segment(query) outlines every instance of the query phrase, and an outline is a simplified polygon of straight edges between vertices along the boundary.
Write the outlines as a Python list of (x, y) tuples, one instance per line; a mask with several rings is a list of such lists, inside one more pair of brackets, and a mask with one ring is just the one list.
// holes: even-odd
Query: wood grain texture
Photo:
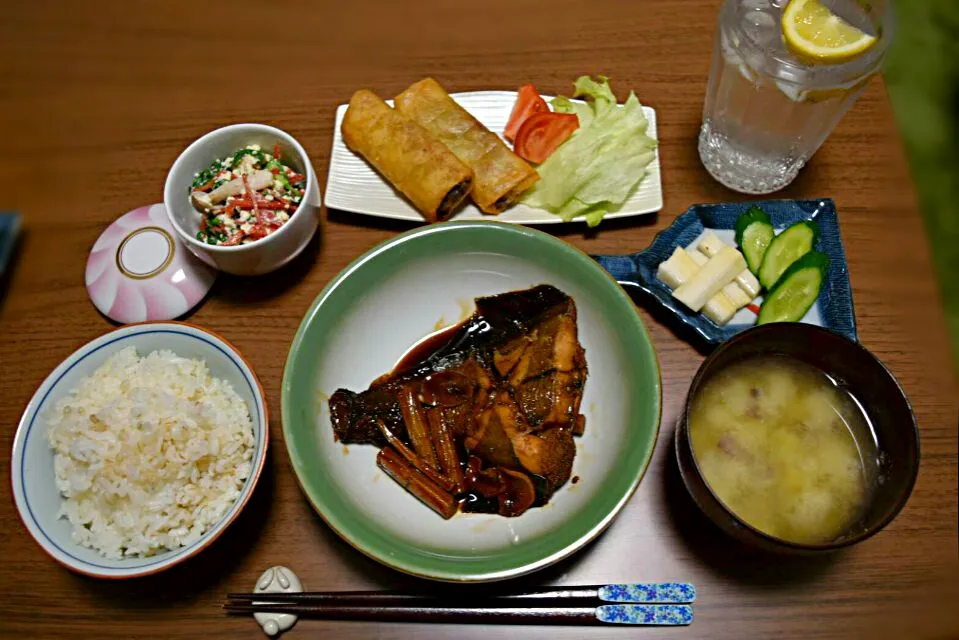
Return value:
[[(665, 206), (659, 217), (607, 225), (587, 235), (579, 225), (549, 230), (591, 252), (638, 251), (690, 204), (741, 198), (711, 180), (699, 163), (695, 145), (719, 0), (491, 0), (473, 5), (448, 0), (272, 3), (103, 0), (99, 2), (33, 0), (6, 4), (0, 27), (0, 123), (5, 151), (0, 157), (0, 205), (25, 212), (25, 234), (0, 293), (0, 448), (8, 452), (19, 417), (36, 386), (72, 349), (112, 328), (88, 301), (82, 280), (86, 254), (99, 232), (122, 212), (161, 200), (165, 173), (179, 152), (198, 135), (229, 122), (260, 121), (281, 127), (300, 139), (325, 182), (335, 106), (363, 85), (390, 96), (426, 74), (434, 75), (451, 91), (512, 88), (531, 80), (544, 92), (562, 92), (581, 73), (604, 72), (621, 94), (631, 88), (658, 111)], [(664, 371), (663, 435), (641, 488), (606, 534), (569, 560), (519, 581), (515, 586), (678, 580), (695, 582), (699, 591), (693, 628), (644, 630), (645, 636), (726, 638), (957, 637), (957, 390), (925, 238), (882, 83), (875, 81), (784, 197), (834, 197), (839, 208), (862, 341), (899, 377), (913, 403), (922, 433), (922, 465), (914, 494), (899, 518), (877, 537), (838, 555), (812, 559), (769, 558), (732, 545), (696, 512), (676, 475), (669, 443), (673, 423), (701, 355), (644, 310)], [(306, 253), (277, 274), (249, 280), (221, 276), (208, 300), (188, 319), (223, 334), (244, 352), (260, 376), (273, 409), (272, 447), (263, 479), (245, 512), (207, 552), (167, 573), (136, 581), (106, 582), (75, 576), (51, 562), (28, 537), (9, 499), (0, 500), (0, 634), (34, 638), (262, 638), (253, 620), (225, 616), (218, 607), (225, 592), (249, 590), (261, 571), (274, 563), (292, 566), (309, 590), (437, 588), (386, 569), (355, 552), (324, 525), (300, 494), (285, 451), (278, 408), (282, 369), (291, 337), (314, 295), (352, 258), (406, 226), (330, 211)], [(513, 638), (517, 629), (302, 621), (288, 637), (366, 638)], [(599, 629), (527, 629), (523, 637), (561, 639), (621, 635)], [(6, 453), (0, 461), (5, 478), (10, 472)]]

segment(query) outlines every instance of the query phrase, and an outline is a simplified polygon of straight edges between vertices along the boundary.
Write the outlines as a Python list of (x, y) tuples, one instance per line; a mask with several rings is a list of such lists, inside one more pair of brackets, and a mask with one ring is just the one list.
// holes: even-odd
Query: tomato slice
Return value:
[(532, 114), (542, 112), (548, 112), (549, 108), (545, 101), (537, 92), (534, 85), (530, 84), (525, 84), (518, 89), (517, 100), (514, 106), (504, 132), (505, 138), (512, 142), (515, 138), (523, 122)]
[(579, 126), (578, 117), (574, 114), (565, 114), (547, 112), (532, 114), (521, 126), (516, 136), (514, 151), (520, 156), (527, 160), (538, 164), (543, 162), (564, 142), (570, 137)]

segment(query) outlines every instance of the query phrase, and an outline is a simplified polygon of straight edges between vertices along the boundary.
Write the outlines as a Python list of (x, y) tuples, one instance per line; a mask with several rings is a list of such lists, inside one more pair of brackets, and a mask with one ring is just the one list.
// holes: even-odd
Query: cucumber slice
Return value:
[(757, 221), (771, 224), (771, 220), (764, 210), (758, 206), (753, 206), (737, 218), (735, 228), (735, 239), (737, 244), (741, 244), (743, 230), (753, 222)]
[(828, 256), (820, 252), (812, 251), (803, 256), (789, 267), (766, 297), (760, 309), (757, 324), (765, 324), (775, 322), (795, 322), (801, 320), (817, 299), (824, 283), (829, 264)]
[(754, 274), (758, 274), (765, 253), (775, 234), (774, 229), (768, 216), (761, 208), (754, 206), (736, 220), (736, 241), (743, 253), (750, 271)]
[(817, 225), (811, 221), (801, 221), (792, 225), (773, 238), (765, 252), (757, 276), (762, 285), (770, 292), (773, 288), (777, 281), (791, 264), (807, 253), (811, 251), (819, 232)]

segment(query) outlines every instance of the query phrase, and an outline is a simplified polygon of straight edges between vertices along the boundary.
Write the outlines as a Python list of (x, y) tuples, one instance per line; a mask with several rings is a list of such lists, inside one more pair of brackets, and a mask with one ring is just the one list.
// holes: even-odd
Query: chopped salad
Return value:
[(282, 162), (280, 146), (275, 144), (272, 154), (264, 152), (259, 145), (250, 144), (224, 159), (217, 159), (206, 169), (196, 174), (189, 190), (191, 202), (196, 210), (202, 214), (197, 239), (212, 245), (231, 246), (252, 243), (273, 233), (285, 224), (301, 205), (307, 178)]

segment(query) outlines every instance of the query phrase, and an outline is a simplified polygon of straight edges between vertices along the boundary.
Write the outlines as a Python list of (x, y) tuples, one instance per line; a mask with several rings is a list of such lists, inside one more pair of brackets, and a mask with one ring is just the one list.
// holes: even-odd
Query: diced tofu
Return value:
[(703, 268), (674, 291), (672, 295), (693, 311), (699, 312), (708, 300), (728, 284), (733, 281), (742, 270), (746, 268), (745, 260), (741, 253), (731, 247), (725, 245)]
[[(737, 308), (722, 290), (710, 298), (701, 311), (718, 325), (722, 326), (728, 323), (736, 313)], [(732, 284), (738, 291), (738, 286), (733, 283)]]
[(753, 298), (751, 297), (743, 291), (738, 282), (734, 281), (725, 286), (721, 291), (729, 300), (737, 310), (748, 304)]
[(708, 230), (702, 237), (697, 245), (697, 249), (709, 258), (716, 256), (724, 248), (729, 247), (729, 245), (725, 244), (716, 234)]
[(673, 290), (680, 286), (695, 274), (700, 268), (693, 260), (688, 252), (681, 247), (677, 247), (674, 251), (670, 258), (660, 264), (657, 270), (657, 278), (663, 282)]
[(752, 299), (759, 295), (761, 288), (761, 286), (758, 280), (752, 272), (747, 269), (744, 270), (737, 276), (736, 281), (742, 290)]

